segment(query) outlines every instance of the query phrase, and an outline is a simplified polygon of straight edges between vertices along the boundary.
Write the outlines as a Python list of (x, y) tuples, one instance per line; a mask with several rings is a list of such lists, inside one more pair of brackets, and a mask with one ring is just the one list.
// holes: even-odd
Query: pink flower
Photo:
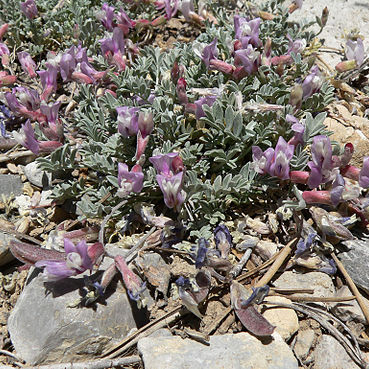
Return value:
[(28, 73), (31, 78), (33, 78), (37, 76), (36, 71), (35, 73), (36, 64), (31, 57), (27, 52), (19, 52), (18, 54), (18, 58), (21, 65), (24, 71)]

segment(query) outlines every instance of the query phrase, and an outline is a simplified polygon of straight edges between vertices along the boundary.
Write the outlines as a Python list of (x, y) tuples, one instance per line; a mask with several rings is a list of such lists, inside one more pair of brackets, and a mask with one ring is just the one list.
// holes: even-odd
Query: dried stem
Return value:
[[(276, 302), (272, 302), (264, 301), (265, 304), (271, 304), (277, 307), (281, 307), (293, 309), (304, 314), (317, 321), (323, 327), (335, 337), (341, 344), (352, 359), (362, 368), (366, 368), (366, 363), (362, 360), (360, 351), (357, 348), (357, 342), (353, 336), (348, 328), (341, 322), (330, 314), (326, 312), (319, 310), (303, 304), (288, 304)], [(335, 322), (339, 322), (339, 324), (345, 328), (346, 332), (348, 332), (355, 343), (355, 347), (353, 347), (349, 340), (336, 328), (320, 315), (319, 313), (323, 313), (324, 315), (328, 315), (330, 319), (334, 320)]]
[(287, 258), (291, 253), (294, 247), (298, 240), (298, 238), (295, 238), (289, 242), (282, 250), (282, 251), (278, 256), (271, 267), (268, 270), (260, 280), (256, 283), (255, 287), (260, 287), (265, 285), (270, 282), (270, 281), (274, 276), (285, 261)]
[(181, 305), (166, 314), (162, 317), (158, 318), (147, 324), (126, 338), (101, 356), (111, 359), (119, 355), (130, 348), (137, 343), (140, 339), (145, 337), (153, 333), (159, 329), (166, 326), (175, 321), (179, 318), (188, 313), (186, 310), (182, 310)]
[[(120, 367), (124, 365), (136, 364), (141, 362), (141, 358), (138, 356), (129, 356), (131, 357), (126, 357), (115, 359), (101, 359), (93, 361), (68, 363), (32, 366), (23, 366), (22, 369), (100, 369), (116, 367)], [(2, 369), (14, 369), (14, 367), (10, 366), (1, 366)]]
[(355, 296), (358, 303), (365, 317), (368, 324), (369, 324), (369, 312), (368, 308), (365, 303), (364, 299), (350, 276), (346, 270), (341, 262), (334, 253), (331, 253), (331, 255), (338, 268), (341, 272), (346, 280), (352, 292)]

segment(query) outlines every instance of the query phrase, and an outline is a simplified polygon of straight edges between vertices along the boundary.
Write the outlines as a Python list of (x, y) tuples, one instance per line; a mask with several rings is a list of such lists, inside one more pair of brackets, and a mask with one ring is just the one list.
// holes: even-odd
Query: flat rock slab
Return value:
[(2, 194), (6, 197), (12, 196), (12, 193), (15, 197), (21, 194), (22, 194), (23, 186), (20, 176), (16, 175), (8, 174), (0, 174), (0, 198)]
[(323, 335), (320, 341), (316, 347), (312, 355), (313, 355), (314, 362), (313, 369), (359, 369), (359, 366), (354, 363), (347, 353), (343, 347), (334, 337), (327, 335)]
[(223, 369), (298, 369), (298, 363), (289, 347), (283, 340), (278, 333), (274, 333), (269, 341), (263, 342), (248, 333), (239, 333), (237, 334), (231, 334), (211, 336), (209, 346), (200, 343), (189, 339), (183, 339), (177, 336), (169, 337), (148, 337), (141, 339), (138, 343), (138, 349), (143, 358), (145, 369), (185, 369), (200, 368)]
[[(318, 272), (298, 273), (291, 271), (286, 271), (277, 279), (273, 282), (275, 287), (280, 288), (284, 288), (291, 289), (295, 288), (310, 289), (314, 289), (314, 294), (310, 296), (319, 297), (332, 297), (335, 292), (335, 288), (331, 276), (328, 275), (322, 272)], [(303, 295), (307, 295), (304, 293), (296, 294), (296, 296)]]
[(131, 329), (137, 327), (136, 320), (145, 315), (144, 311), (139, 311), (134, 315), (129, 301), (122, 285), (118, 282), (116, 290), (107, 290), (105, 304), (96, 303), (94, 307), (71, 308), (67, 306), (73, 304), (81, 298), (82, 289), (84, 285), (82, 276), (66, 279), (48, 284), (49, 289), (46, 289), (40, 274), (34, 269), (8, 320), (8, 327), (12, 342), (18, 355), (29, 364), (34, 365), (44, 363), (48, 363), (76, 361), (83, 361), (94, 358), (112, 345), (116, 343), (127, 335)]
[(342, 242), (351, 249), (346, 252), (340, 253), (338, 256), (347, 271), (357, 286), (364, 290), (365, 292), (369, 293), (369, 272), (368, 268), (369, 258), (369, 238), (363, 238)]

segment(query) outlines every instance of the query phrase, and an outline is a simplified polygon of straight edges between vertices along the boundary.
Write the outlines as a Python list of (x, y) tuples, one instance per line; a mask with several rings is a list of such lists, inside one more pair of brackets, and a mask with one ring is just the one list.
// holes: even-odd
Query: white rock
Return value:
[(295, 354), (299, 359), (304, 360), (308, 355), (315, 338), (315, 334), (314, 330), (310, 329), (305, 329), (307, 330), (300, 330), (297, 335), (296, 340), (294, 347), (294, 350)]
[(283, 340), (278, 333), (273, 333), (271, 342), (263, 342), (248, 333), (240, 333), (236, 334), (231, 334), (211, 336), (209, 347), (190, 339), (183, 339), (177, 336), (169, 337), (148, 337), (141, 339), (138, 343), (138, 349), (143, 358), (145, 369), (189, 369), (196, 368), (229, 369), (298, 369), (298, 365), (297, 361), (289, 347)]
[[(324, 273), (320, 272), (298, 273), (290, 271), (286, 271), (276, 280), (274, 282), (274, 286), (278, 288), (301, 289), (314, 289), (314, 294), (308, 296), (325, 297), (330, 297), (334, 296), (335, 290), (334, 285), (330, 276)], [(296, 294), (296, 296), (305, 295), (306, 297), (306, 292), (301, 294)]]
[[(299, 323), (298, 318), (296, 312), (292, 309), (277, 307), (270, 305), (265, 305), (267, 306), (266, 310), (262, 314), (272, 325), (276, 326), (276, 330), (281, 336), (284, 340), (288, 340), (299, 328)], [(283, 297), (275, 296), (268, 296), (264, 301), (277, 302), (287, 304), (291, 304), (291, 300)]]

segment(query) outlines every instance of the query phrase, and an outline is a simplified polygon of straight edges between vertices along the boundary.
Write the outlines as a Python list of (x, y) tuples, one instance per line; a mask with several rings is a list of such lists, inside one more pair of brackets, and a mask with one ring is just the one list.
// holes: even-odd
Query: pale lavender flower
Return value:
[(127, 195), (132, 192), (138, 193), (142, 191), (144, 176), (142, 169), (140, 165), (135, 165), (130, 172), (128, 166), (122, 163), (118, 163), (118, 184), (120, 188), (118, 191), (118, 196), (123, 197)]
[(270, 166), (269, 173), (273, 176), (275, 176), (281, 179), (288, 179), (290, 170), (289, 163), (293, 155), (294, 151), (294, 146), (287, 143), (284, 138), (280, 136), (275, 149), (274, 156), (272, 162)]
[(0, 42), (0, 53), (1, 61), (3, 65), (7, 65), (9, 62), (9, 57), (10, 53), (8, 48), (6, 44)]
[(14, 138), (17, 142), (37, 155), (38, 154), (40, 149), (39, 145), (39, 141), (35, 139), (34, 131), (31, 123), (29, 119), (28, 119), (25, 124), (22, 125), (21, 132), (19, 133), (15, 131), (12, 132)]
[(57, 88), (57, 75), (58, 71), (56, 67), (50, 64), (47, 64), (48, 68), (47, 70), (37, 71), (38, 75), (39, 74), (44, 91), (41, 97), (43, 100), (47, 100), (50, 95), (52, 92), (56, 92)]
[(369, 188), (369, 157), (365, 157), (363, 161), (363, 165), (359, 175), (359, 185), (364, 188)]
[(346, 45), (345, 53), (347, 60), (355, 60), (357, 64), (357, 66), (361, 66), (364, 61), (365, 57), (365, 54), (363, 42), (361, 38), (359, 38), (355, 41), (351, 40), (347, 40)]
[(318, 66), (313, 66), (310, 71), (310, 73), (305, 79), (302, 84), (303, 94), (303, 99), (305, 99), (311, 96), (320, 90), (323, 80), (320, 72)]
[(261, 64), (261, 57), (260, 52), (256, 51), (255, 50), (252, 45), (248, 45), (247, 48), (238, 50), (235, 51), (235, 56), (234, 61), (236, 66), (242, 66), (247, 73), (248, 75), (255, 73), (258, 69)]
[(25, 2), (21, 2), (20, 5), (21, 10), (25, 16), (29, 19), (32, 19), (37, 17), (38, 16), (38, 12), (36, 4), (34, 0), (26, 0)]
[(168, 208), (174, 208), (178, 213), (185, 199), (186, 195), (182, 189), (184, 178), (184, 172), (179, 173), (170, 177), (163, 175), (158, 174), (156, 177), (159, 186), (163, 193), (164, 197), (164, 202)]
[(41, 112), (46, 116), (48, 124), (49, 123), (56, 124), (58, 117), (58, 113), (61, 103), (60, 101), (59, 101), (52, 104), (44, 105), (46, 104), (41, 105), (40, 108)]
[(182, 160), (177, 153), (168, 153), (170, 154), (159, 155), (148, 159), (154, 166), (158, 173), (156, 177), (159, 186), (163, 193), (165, 205), (169, 208), (174, 208), (178, 213), (186, 197), (186, 193), (182, 189), (184, 178), (184, 168)]
[(74, 47), (66, 51), (62, 56), (60, 60), (59, 67), (60, 65), (60, 74), (64, 82), (66, 81), (70, 81), (72, 78), (72, 74), (75, 70), (77, 65), (77, 62), (75, 56), (75, 52)]
[(331, 173), (333, 168), (332, 153), (332, 149), (330, 140), (327, 136), (323, 135), (313, 137), (313, 142), (311, 147), (312, 159), (308, 164), (311, 171), (308, 182), (308, 186), (311, 188), (316, 188), (319, 184), (328, 182), (331, 178)]
[(92, 262), (88, 254), (88, 247), (84, 239), (75, 246), (71, 240), (64, 238), (64, 247), (66, 255), (66, 261), (45, 260), (36, 262), (35, 266), (39, 268), (44, 267), (43, 276), (48, 281), (55, 281), (80, 274), (87, 270), (92, 270), (93, 266)]
[(152, 133), (154, 127), (154, 123), (152, 113), (150, 112), (140, 112), (138, 116), (138, 129), (141, 133), (143, 138), (145, 138)]
[(115, 8), (112, 6), (110, 6), (106, 3), (105, 2), (102, 6), (102, 10), (101, 11), (98, 15), (98, 19), (102, 22), (103, 25), (108, 31), (112, 31), (113, 29), (113, 22), (115, 14), (114, 15)]
[(286, 54), (289, 55), (293, 52), (293, 53), (297, 54), (302, 52), (306, 47), (306, 40), (304, 39), (296, 39), (294, 42), (293, 40), (289, 34), (286, 35), (288, 36), (286, 36), (289, 41), (289, 46), (288, 50)]
[(164, 0), (165, 9), (166, 15), (166, 17), (168, 20), (175, 16), (177, 12), (178, 8), (178, 0)]
[(187, 22), (191, 20), (192, 19), (191, 16), (195, 11), (194, 7), (193, 0), (181, 0), (179, 4), (179, 9), (185, 18)]
[(127, 137), (136, 135), (138, 131), (138, 114), (139, 108), (134, 107), (123, 106), (125, 107), (117, 107), (116, 110), (118, 114), (118, 131), (123, 137)]
[(236, 39), (240, 40), (243, 48), (247, 48), (250, 44), (256, 47), (261, 46), (261, 42), (259, 38), (259, 27), (261, 22), (261, 18), (256, 18), (249, 21), (245, 18), (238, 15), (234, 15), (234, 21), (235, 35)]
[(213, 59), (217, 59), (218, 55), (217, 44), (217, 39), (215, 38), (211, 43), (203, 48), (201, 56), (202, 60), (208, 69), (209, 67), (210, 69), (210, 61)]
[(217, 98), (218, 97), (213, 95), (209, 95), (194, 101), (196, 108), (195, 114), (196, 116), (197, 121), (198, 120), (206, 115), (205, 114), (203, 110), (203, 105), (206, 105), (210, 107), (213, 105)]
[(154, 167), (158, 173), (163, 174), (167, 176), (172, 176), (184, 170), (182, 159), (180, 158), (178, 153), (172, 152), (174, 153), (163, 154), (159, 155), (149, 158), (149, 160), (154, 166)]
[(261, 174), (269, 173), (269, 175), (277, 177), (284, 180), (289, 178), (289, 174), (290, 170), (289, 164), (294, 152), (294, 146), (289, 144), (280, 136), (275, 149), (269, 148), (263, 152), (258, 146), (252, 146), (253, 158), (253, 164), (255, 171)]
[(135, 22), (131, 20), (124, 10), (121, 7), (120, 10), (116, 16), (115, 17), (116, 20), (118, 24), (118, 27), (120, 27), (125, 35), (126, 35), (130, 32), (128, 31), (133, 28), (135, 23)]
[(37, 76), (36, 71), (35, 73), (36, 64), (31, 57), (29, 53), (25, 52), (20, 52), (17, 54), (20, 63), (24, 71), (28, 73), (31, 78), (33, 78)]
[(31, 111), (36, 111), (40, 106), (40, 97), (37, 91), (32, 89), (30, 89), (23, 87), (17, 87), (13, 89), (13, 93), (15, 92), (21, 104)]
[(114, 27), (113, 34), (112, 38), (101, 39), (100, 41), (101, 45), (101, 49), (104, 56), (105, 56), (110, 53), (113, 55), (119, 52), (124, 53), (125, 49), (125, 44), (123, 31), (118, 27)]

